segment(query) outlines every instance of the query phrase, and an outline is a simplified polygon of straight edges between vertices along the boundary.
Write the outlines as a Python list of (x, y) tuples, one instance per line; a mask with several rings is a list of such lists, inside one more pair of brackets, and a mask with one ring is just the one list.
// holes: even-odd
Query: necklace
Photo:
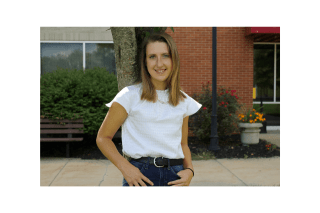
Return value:
[(167, 102), (169, 101), (165, 102), (160, 100), (159, 99), (158, 97), (158, 101), (163, 104), (169, 103)]
[(166, 93), (167, 95), (167, 91), (165, 90), (161, 90), (161, 92), (156, 92), (158, 93), (157, 96), (157, 100), (162, 104), (166, 104), (169, 102), (167, 101), (163, 101), (159, 99), (159, 94), (162, 98)]

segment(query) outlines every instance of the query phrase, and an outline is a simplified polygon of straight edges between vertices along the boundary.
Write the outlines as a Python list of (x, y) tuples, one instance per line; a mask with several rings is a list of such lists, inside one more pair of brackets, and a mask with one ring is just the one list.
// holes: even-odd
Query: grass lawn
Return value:
[[(276, 115), (280, 116), (280, 104), (263, 104), (263, 114), (268, 115)], [(253, 108), (257, 110), (260, 106), (260, 104), (253, 104)]]

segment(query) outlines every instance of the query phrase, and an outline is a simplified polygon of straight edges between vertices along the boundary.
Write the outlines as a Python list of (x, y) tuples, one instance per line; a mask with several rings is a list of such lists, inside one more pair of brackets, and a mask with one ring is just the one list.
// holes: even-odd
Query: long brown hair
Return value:
[(163, 42), (167, 44), (172, 62), (172, 70), (166, 81), (166, 85), (169, 90), (169, 103), (173, 105), (173, 106), (177, 106), (181, 100), (187, 97), (181, 92), (180, 79), (180, 63), (179, 56), (176, 44), (171, 36), (165, 33), (156, 33), (151, 35), (145, 39), (141, 46), (141, 50), (139, 56), (140, 75), (136, 82), (137, 83), (142, 83), (143, 89), (141, 97), (141, 100), (146, 100), (156, 102), (157, 98), (156, 94), (156, 90), (151, 80), (151, 77), (147, 69), (146, 62), (146, 48), (149, 43), (158, 42)]

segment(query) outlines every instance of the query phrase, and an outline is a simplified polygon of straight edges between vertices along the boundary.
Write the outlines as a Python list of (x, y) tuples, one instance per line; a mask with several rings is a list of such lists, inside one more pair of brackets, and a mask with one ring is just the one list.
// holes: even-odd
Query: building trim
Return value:
[(255, 42), (252, 44), (271, 44), (269, 45), (274, 44), (280, 44), (280, 42)]
[(112, 41), (40, 41), (40, 43), (115, 43)]

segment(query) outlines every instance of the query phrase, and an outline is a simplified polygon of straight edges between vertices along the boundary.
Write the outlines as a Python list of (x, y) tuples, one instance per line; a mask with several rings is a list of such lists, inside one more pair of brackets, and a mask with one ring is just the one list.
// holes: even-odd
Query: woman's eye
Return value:
[[(165, 58), (169, 58), (171, 56), (167, 54), (166, 54), (162, 56)], [(154, 59), (156, 57), (153, 55), (148, 57), (151, 59)]]

